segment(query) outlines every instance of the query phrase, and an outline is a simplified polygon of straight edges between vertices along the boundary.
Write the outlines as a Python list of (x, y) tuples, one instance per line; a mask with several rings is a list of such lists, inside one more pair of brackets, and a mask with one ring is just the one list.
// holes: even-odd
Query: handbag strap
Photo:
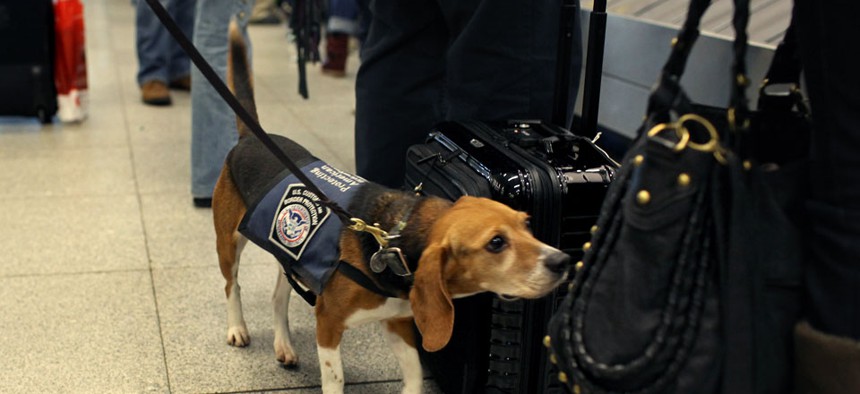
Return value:
[[(776, 109), (783, 110), (791, 110), (797, 105), (803, 106), (803, 97), (799, 90), (802, 65), (798, 48), (795, 18), (791, 22), (784, 35), (783, 39), (776, 49), (772, 61), (759, 90), (758, 110), (764, 110)], [(787, 85), (788, 91), (771, 92), (768, 88), (775, 85)], [(797, 108), (802, 111), (807, 112), (806, 108)]]
[[(802, 119), (810, 114), (800, 87), (802, 65), (798, 48), (795, 18), (792, 19), (781, 42), (776, 48), (771, 63), (759, 88), (756, 118), (761, 126), (778, 119)], [(794, 157), (791, 151), (786, 150), (786, 146), (792, 146), (798, 151), (794, 154), (802, 154), (801, 142), (792, 144), (785, 141), (773, 141), (774, 139), (799, 138), (787, 130), (774, 130), (771, 125), (764, 128), (754, 127), (738, 137), (734, 147), (741, 160), (772, 160), (777, 157)], [(771, 146), (771, 142), (776, 142), (775, 146)]]
[(764, 85), (784, 83), (796, 84), (800, 84), (801, 67), (800, 54), (798, 48), (796, 33), (796, 23), (793, 17), (792, 20), (784, 35), (783, 39), (776, 49), (770, 66), (766, 74)]
[[(687, 18), (672, 43), (672, 50), (661, 72), (658, 82), (649, 99), (648, 116), (658, 116), (658, 121), (668, 121), (670, 112), (682, 114), (692, 112), (691, 102), (679, 84), (685, 70), (690, 53), (700, 34), (699, 29), (702, 17), (710, 4), (710, 0), (692, 0), (688, 9)], [(733, 59), (731, 77), (731, 90), (729, 106), (735, 118), (734, 122), (729, 123), (745, 126), (749, 111), (745, 90), (749, 83), (746, 71), (747, 34), (746, 30), (749, 19), (749, 0), (734, 0), (734, 10), (733, 25), (736, 33), (733, 48)]]

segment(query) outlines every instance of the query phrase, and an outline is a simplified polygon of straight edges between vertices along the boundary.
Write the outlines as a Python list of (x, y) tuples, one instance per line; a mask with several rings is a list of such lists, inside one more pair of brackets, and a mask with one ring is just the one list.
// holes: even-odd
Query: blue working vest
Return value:
[[(251, 241), (275, 256), (288, 274), (292, 272), (298, 275), (302, 283), (318, 296), (336, 268), (339, 260), (339, 240), (343, 224), (338, 217), (331, 215), (331, 209), (319, 205), (319, 197), (302, 184), (294, 174), (287, 170), (278, 175), (283, 178), (258, 201), (250, 206), (239, 227), (239, 231)], [(367, 181), (360, 177), (344, 172), (318, 160), (300, 168), (328, 198), (343, 207), (348, 207), (356, 191)]]

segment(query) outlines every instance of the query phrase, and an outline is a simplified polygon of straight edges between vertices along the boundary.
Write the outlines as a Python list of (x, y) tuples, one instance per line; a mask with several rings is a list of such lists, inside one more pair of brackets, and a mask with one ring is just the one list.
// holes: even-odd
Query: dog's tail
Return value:
[[(244, 38), (237, 22), (233, 19), (230, 23), (229, 28), (228, 63), (227, 76), (228, 84), (240, 103), (252, 116), (256, 120), (258, 120), (254, 97), (252, 74), (247, 56), (247, 50)], [(242, 120), (237, 117), (237, 125), (238, 133), (240, 138), (245, 136), (251, 134), (251, 130)]]

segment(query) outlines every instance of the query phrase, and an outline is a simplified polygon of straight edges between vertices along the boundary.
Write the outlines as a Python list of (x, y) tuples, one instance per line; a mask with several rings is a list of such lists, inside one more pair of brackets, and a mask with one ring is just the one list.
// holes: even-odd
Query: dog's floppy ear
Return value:
[(415, 274), (413, 287), (410, 293), (410, 300), (416, 324), (423, 338), (423, 345), (424, 349), (431, 352), (440, 350), (448, 343), (452, 335), (454, 319), (454, 307), (443, 276), (444, 265), (447, 253), (442, 245), (434, 244), (424, 250), (422, 254)]

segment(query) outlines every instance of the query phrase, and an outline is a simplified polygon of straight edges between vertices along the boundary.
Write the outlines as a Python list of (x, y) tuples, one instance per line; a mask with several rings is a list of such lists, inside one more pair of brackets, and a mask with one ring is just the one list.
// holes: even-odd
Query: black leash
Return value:
[(241, 120), (276, 158), (281, 162), (312, 192), (321, 199), (318, 203), (332, 210), (345, 224), (350, 225), (354, 224), (352, 217), (346, 210), (330, 199), (307, 177), (293, 161), (288, 158), (285, 154), (267, 134), (258, 123), (239, 102), (229, 89), (177, 25), (161, 4), (156, 0), (145, 0), (161, 22), (179, 44), (202, 74)]
[[(331, 209), (350, 230), (370, 233), (382, 247), (387, 247), (389, 238), (388, 233), (359, 219), (353, 217), (349, 212), (327, 197), (276, 144), (268, 135), (250, 113), (240, 104), (238, 100), (181, 30), (164, 8), (157, 0), (145, 0), (149, 6), (207, 80), (234, 112), (239, 119), (246, 124), (253, 133), (276, 158), (283, 164), (312, 192), (320, 198), (319, 204)], [(373, 292), (388, 298), (397, 298), (395, 295), (380, 288), (370, 279), (359, 270), (348, 263), (339, 262), (337, 269), (358, 284)], [(312, 293), (303, 289), (291, 276), (287, 274), (288, 281), (298, 294), (310, 304), (314, 306), (316, 296)]]

